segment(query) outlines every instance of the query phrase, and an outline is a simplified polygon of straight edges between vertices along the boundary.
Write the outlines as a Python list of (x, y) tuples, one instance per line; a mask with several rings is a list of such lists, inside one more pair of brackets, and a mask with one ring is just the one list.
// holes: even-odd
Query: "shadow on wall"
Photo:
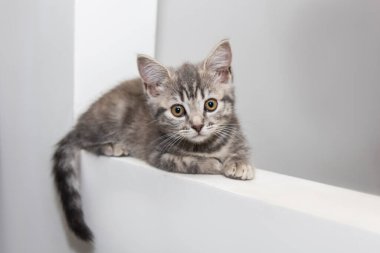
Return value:
[(348, 1), (344, 3), (330, 2), (324, 2), (313, 5), (303, 5), (308, 8), (300, 9), (292, 24), (293, 32), (289, 34), (288, 47), (288, 58), (292, 63), (283, 66), (291, 66), (287, 70), (291, 80), (295, 80), (293, 89), (289, 90), (289, 96), (293, 101), (291, 110), (301, 119), (294, 125), (303, 124), (301, 128), (308, 130), (299, 133), (299, 138), (304, 140), (303, 145), (305, 153), (324, 179), (322, 180), (347, 186), (353, 185), (359, 189), (375, 193), (380, 193), (380, 182), (377, 180), (380, 176), (379, 166), (380, 162), (380, 115), (377, 108), (380, 108), (380, 87), (378, 83), (380, 79), (380, 60), (378, 56), (380, 49), (380, 36), (376, 14), (378, 7), (374, 3), (366, 1)]

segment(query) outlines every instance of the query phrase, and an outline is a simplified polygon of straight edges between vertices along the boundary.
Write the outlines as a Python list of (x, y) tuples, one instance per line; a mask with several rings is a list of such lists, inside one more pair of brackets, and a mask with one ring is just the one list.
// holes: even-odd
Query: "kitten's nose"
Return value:
[(203, 127), (205, 125), (202, 124), (198, 124), (200, 125), (192, 125), (191, 127), (197, 131), (199, 133)]

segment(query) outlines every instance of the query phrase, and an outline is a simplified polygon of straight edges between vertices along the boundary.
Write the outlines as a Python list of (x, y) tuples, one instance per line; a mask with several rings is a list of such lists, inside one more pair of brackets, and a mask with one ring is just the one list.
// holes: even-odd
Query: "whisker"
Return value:
[(155, 119), (155, 120), (150, 121), (146, 123), (146, 126), (148, 126), (154, 123), (158, 122), (159, 121)]

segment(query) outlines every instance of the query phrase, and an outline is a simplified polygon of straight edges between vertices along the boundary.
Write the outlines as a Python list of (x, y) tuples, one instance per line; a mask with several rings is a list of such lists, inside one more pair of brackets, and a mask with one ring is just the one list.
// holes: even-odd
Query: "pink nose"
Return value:
[(198, 125), (192, 125), (191, 127), (197, 131), (199, 133), (202, 129), (204, 125), (202, 124)]

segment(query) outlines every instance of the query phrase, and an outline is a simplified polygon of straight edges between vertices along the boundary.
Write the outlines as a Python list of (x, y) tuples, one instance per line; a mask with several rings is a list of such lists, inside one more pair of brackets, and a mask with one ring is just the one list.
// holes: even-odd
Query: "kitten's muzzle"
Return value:
[(205, 124), (200, 124), (198, 125), (191, 125), (191, 127), (199, 133), (200, 133), (204, 125)]

